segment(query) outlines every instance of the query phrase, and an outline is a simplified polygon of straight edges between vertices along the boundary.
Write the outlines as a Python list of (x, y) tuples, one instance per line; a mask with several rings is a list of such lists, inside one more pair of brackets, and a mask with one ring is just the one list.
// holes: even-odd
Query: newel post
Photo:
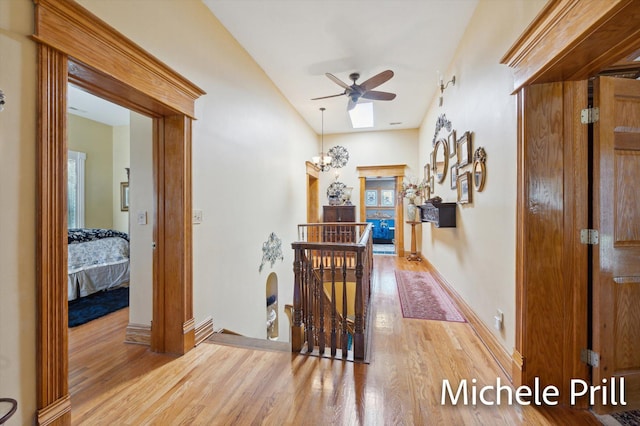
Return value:
[(302, 316), (302, 272), (301, 249), (294, 246), (294, 262), (293, 266), (294, 276), (293, 303), (293, 322), (291, 325), (291, 336), (292, 352), (301, 352), (303, 341)]

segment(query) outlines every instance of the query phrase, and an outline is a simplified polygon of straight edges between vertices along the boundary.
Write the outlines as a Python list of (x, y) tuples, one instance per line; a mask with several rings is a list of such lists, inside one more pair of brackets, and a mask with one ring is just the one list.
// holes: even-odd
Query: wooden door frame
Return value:
[(151, 347), (153, 351), (183, 354), (194, 346), (194, 328), (192, 291), (191, 186), (191, 123), (194, 118), (194, 101), (205, 93), (72, 0), (35, 0), (35, 33), (32, 38), (38, 43), (37, 215), (36, 254), (37, 318), (37, 424), (69, 424), (71, 407), (68, 385), (67, 297), (66, 142), (67, 86), (68, 82), (130, 109), (153, 117), (154, 194), (155, 198), (153, 276), (153, 318), (151, 334)]
[[(550, 0), (537, 17), (505, 55), (501, 62), (514, 68), (514, 93), (518, 93), (518, 182), (516, 268), (516, 343), (512, 358), (512, 376), (515, 385), (530, 384), (534, 377), (539, 377), (543, 383), (550, 377), (570, 378), (588, 378), (587, 366), (580, 361), (580, 350), (587, 346), (588, 310), (588, 297), (586, 289), (587, 265), (587, 249), (579, 243), (579, 228), (586, 227), (589, 198), (588, 182), (587, 129), (578, 120), (580, 109), (587, 106), (586, 80), (640, 49), (640, 29), (636, 26), (640, 15), (640, 2), (632, 0), (613, 0), (606, 2), (594, 0)], [(551, 282), (539, 273), (549, 266), (544, 254), (541, 239), (530, 241), (527, 235), (534, 227), (540, 236), (552, 231), (560, 235), (554, 251), (562, 253), (562, 259), (556, 259), (554, 270), (558, 280)], [(538, 152), (548, 149), (557, 151), (563, 167), (554, 174), (533, 164), (526, 154), (529, 142), (538, 143)], [(550, 178), (562, 183), (554, 193), (546, 194), (559, 202), (547, 209), (526, 191), (528, 181), (545, 181)], [(537, 111), (528, 110), (527, 98), (547, 89), (531, 86), (540, 83), (556, 83), (554, 99), (560, 99), (554, 111), (539, 101)], [(551, 353), (536, 336), (543, 336), (542, 330), (564, 329), (561, 353)], [(540, 315), (531, 303), (543, 300), (551, 295), (563, 298), (556, 315)], [(529, 139), (529, 129), (537, 124), (540, 129), (553, 121), (556, 126)], [(539, 217), (553, 213), (560, 204), (562, 211), (542, 228)], [(549, 369), (537, 370), (544, 362)], [(532, 356), (545, 359), (531, 360)], [(530, 205), (537, 211), (529, 211)]]
[(320, 222), (319, 211), (319, 176), (320, 170), (317, 166), (306, 160), (307, 193), (307, 223), (313, 223)]
[[(366, 178), (388, 177), (395, 177), (395, 189), (400, 188), (404, 179), (405, 175), (406, 164), (398, 165), (366, 166), (358, 166), (357, 168), (360, 184), (360, 199), (359, 220), (366, 223), (366, 209), (365, 200)], [(403, 257), (405, 253), (404, 246), (404, 214), (403, 203), (396, 201), (395, 212), (395, 243), (396, 253), (398, 257)]]

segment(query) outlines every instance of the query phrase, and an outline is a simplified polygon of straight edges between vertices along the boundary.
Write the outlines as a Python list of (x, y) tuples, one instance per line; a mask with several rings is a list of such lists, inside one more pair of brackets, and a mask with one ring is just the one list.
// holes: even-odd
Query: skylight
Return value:
[(351, 120), (352, 127), (355, 129), (360, 128), (364, 128), (373, 127), (374, 123), (373, 112), (373, 103), (369, 102), (364, 103), (357, 103), (355, 107), (349, 111), (349, 115)]

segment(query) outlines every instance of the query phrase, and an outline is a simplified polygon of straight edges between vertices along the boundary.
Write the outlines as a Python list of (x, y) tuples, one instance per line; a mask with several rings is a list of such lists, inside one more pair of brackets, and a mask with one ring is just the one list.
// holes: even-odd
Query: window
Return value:
[(67, 162), (68, 172), (67, 186), (68, 228), (80, 228), (84, 227), (84, 186), (85, 166), (86, 154), (84, 153), (69, 150)]

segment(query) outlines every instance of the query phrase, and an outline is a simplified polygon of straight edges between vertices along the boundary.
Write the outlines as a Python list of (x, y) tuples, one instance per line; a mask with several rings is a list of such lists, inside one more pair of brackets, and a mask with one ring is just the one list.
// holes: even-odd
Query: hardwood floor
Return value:
[(375, 256), (372, 294), (372, 354), (370, 364), (357, 364), (269, 350), (259, 350), (204, 343), (180, 358), (152, 353), (144, 346), (123, 343), (128, 317), (127, 309), (69, 331), (72, 424), (109, 425), (258, 425), (525, 425), (573, 425), (600, 424), (589, 413), (559, 408), (539, 408), (515, 405), (487, 406), (440, 406), (443, 378), (455, 385), (462, 379), (477, 379), (478, 387), (495, 383), (499, 376), (503, 384), (508, 381), (467, 323), (403, 319), (398, 299), (394, 273), (394, 269), (426, 270), (424, 265), (391, 256)]

